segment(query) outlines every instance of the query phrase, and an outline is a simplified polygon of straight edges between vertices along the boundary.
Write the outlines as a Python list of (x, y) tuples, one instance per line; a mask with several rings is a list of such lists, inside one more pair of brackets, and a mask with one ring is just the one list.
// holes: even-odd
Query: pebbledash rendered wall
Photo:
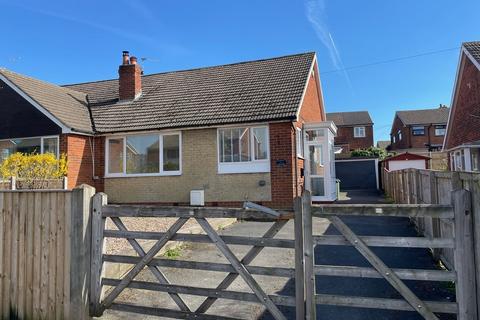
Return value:
[[(189, 203), (190, 191), (196, 189), (205, 190), (205, 202), (210, 203), (216, 203), (221, 206), (223, 202), (236, 202), (240, 203), (246, 200), (260, 202), (271, 202), (271, 173), (218, 174), (217, 145), (217, 129), (198, 129), (196, 130), (186, 130), (182, 132), (182, 174), (177, 176), (130, 177), (126, 178), (104, 178), (104, 189), (111, 203), (174, 203), (185, 204)], [(261, 186), (259, 181), (264, 181), (265, 185)]]

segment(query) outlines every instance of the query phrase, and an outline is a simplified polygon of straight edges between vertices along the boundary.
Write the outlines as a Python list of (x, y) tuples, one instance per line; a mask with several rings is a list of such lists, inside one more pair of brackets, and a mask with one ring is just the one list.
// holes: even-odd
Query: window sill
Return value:
[(155, 173), (133, 174), (108, 174), (103, 177), (106, 178), (126, 178), (145, 177), (154, 177), (173, 176), (181, 176), (182, 174), (181, 172), (177, 171), (173, 172)]
[(270, 160), (266, 161), (245, 162), (233, 163), (218, 163), (218, 173), (221, 174), (244, 173), (270, 173)]

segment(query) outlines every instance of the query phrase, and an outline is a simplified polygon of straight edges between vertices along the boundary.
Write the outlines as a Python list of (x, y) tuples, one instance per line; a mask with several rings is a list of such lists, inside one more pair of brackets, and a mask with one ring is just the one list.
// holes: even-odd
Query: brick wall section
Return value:
[(120, 100), (132, 100), (138, 96), (141, 93), (142, 89), (141, 75), (142, 71), (140, 65), (136, 64), (129, 64), (127, 65), (120, 65), (119, 70), (119, 96)]
[[(294, 126), (301, 128), (304, 123), (326, 121), (324, 108), (321, 97), (321, 87), (320, 80), (318, 76), (318, 70), (316, 62), (313, 69), (314, 71), (310, 76), (303, 102), (299, 115), (299, 121), (294, 123)], [(294, 132), (292, 157), (294, 189), (294, 197), (301, 195), (304, 188), (305, 180), (303, 175), (304, 171), (304, 159), (296, 156), (296, 136), (297, 132)], [(297, 169), (295, 175), (295, 168)], [(295, 179), (297, 182), (295, 185)]]
[(467, 57), (463, 56), (464, 61), (464, 67), (457, 85), (457, 95), (454, 108), (454, 113), (450, 123), (450, 126), (447, 139), (446, 150), (465, 143), (480, 140), (480, 72), (476, 66)]
[[(99, 191), (103, 191), (103, 179), (94, 179), (94, 174), (99, 177), (103, 177), (104, 158), (103, 137), (95, 137), (81, 135), (69, 134), (60, 135), (60, 152), (67, 155), (68, 165), (68, 188), (71, 189), (82, 184), (87, 184), (95, 187)], [(95, 156), (95, 160), (93, 160), (93, 155)], [(95, 172), (93, 167), (95, 164)]]
[[(425, 134), (420, 136), (414, 136), (412, 130), (412, 126), (404, 126), (401, 120), (396, 116), (392, 127), (391, 140), (391, 150), (416, 149), (428, 149), (424, 144), (435, 144), (439, 145), (443, 144), (444, 136), (435, 136), (435, 124), (427, 124), (423, 125), (425, 128)], [(402, 140), (398, 140), (398, 132), (400, 129), (402, 136)], [(392, 135), (395, 135), (396, 139), (396, 143), (393, 143)]]
[[(365, 137), (360, 138), (354, 137), (354, 127), (348, 126), (338, 126), (337, 137), (335, 137), (335, 145), (343, 147), (342, 153), (349, 153), (354, 150), (359, 149), (366, 149), (372, 146), (374, 141), (373, 136), (373, 125), (365, 125)], [(362, 124), (358, 126), (363, 126)]]

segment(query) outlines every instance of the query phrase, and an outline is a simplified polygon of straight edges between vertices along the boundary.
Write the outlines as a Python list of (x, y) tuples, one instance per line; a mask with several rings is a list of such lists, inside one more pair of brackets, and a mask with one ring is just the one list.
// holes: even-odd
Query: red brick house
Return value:
[(206, 205), (238, 205), (246, 200), (276, 207), (291, 207), (293, 199), (305, 188), (312, 191), (314, 201), (331, 201), (335, 199), (335, 192), (332, 155), (336, 125), (326, 121), (316, 57), (314, 53), (310, 53), (189, 70), (145, 75), (136, 58), (124, 52), (118, 79), (60, 86), (35, 79), (0, 68), (0, 161), (13, 152), (42, 152), (65, 153), (68, 158), (68, 178), (70, 188), (85, 182), (107, 193), (111, 202), (140, 203), (189, 204), (191, 190), (203, 190)]
[(467, 42), (462, 44), (455, 83), (453, 91), (452, 104), (448, 121), (447, 132), (443, 147), (449, 153), (450, 165), (451, 169), (457, 171), (469, 171), (476, 172), (480, 171), (480, 42)]
[(341, 152), (343, 154), (348, 154), (352, 151), (358, 149), (366, 149), (374, 145), (373, 128), (373, 122), (368, 112), (369, 111), (357, 111), (353, 112), (345, 112), (327, 113), (326, 116), (328, 121), (333, 121), (338, 128), (336, 137), (335, 138), (335, 145), (337, 152)]
[(394, 118), (390, 136), (391, 138), (389, 150), (399, 153), (405, 152), (416, 153), (423, 153), (431, 151), (437, 151), (441, 150), (445, 134), (446, 126), (449, 112), (449, 108), (441, 104), (439, 108), (431, 109), (413, 110), (397, 111)]

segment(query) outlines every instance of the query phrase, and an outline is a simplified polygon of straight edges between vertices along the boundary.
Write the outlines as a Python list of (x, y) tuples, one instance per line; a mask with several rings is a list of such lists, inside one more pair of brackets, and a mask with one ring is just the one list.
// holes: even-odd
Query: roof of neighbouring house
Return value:
[(1, 68), (0, 69), (0, 79), (4, 78), (14, 86), (46, 110), (68, 128), (87, 133), (93, 133), (92, 124), (87, 99), (87, 94), (62, 87)]
[(341, 126), (364, 125), (372, 125), (373, 123), (368, 111), (356, 111), (352, 112), (343, 112), (327, 113), (326, 116), (328, 121), (333, 121), (336, 126)]
[(476, 41), (472, 42), (467, 42), (463, 43), (463, 46), (474, 59), (479, 63), (480, 63), (480, 41)]
[(118, 99), (118, 79), (58, 86), (1, 69), (1, 73), (34, 100), (67, 126), (78, 130), (102, 133), (120, 132), (215, 125), (267, 121), (292, 120), (296, 118), (315, 58), (315, 53), (311, 52), (274, 58), (209, 67), (180, 71), (167, 72), (142, 76), (142, 95), (134, 101), (125, 102)]
[(404, 153), (403, 153), (386, 158), (383, 160), (381, 161), (383, 162), (387, 162), (397, 160), (405, 161), (412, 160), (427, 160), (431, 159), (430, 157), (422, 155), (406, 152)]
[(377, 147), (382, 149), (386, 149), (390, 144), (392, 142), (388, 141), (377, 141)]
[(442, 124), (447, 122), (450, 108), (444, 106), (434, 109), (413, 110), (397, 111), (396, 114), (405, 125), (424, 124)]

